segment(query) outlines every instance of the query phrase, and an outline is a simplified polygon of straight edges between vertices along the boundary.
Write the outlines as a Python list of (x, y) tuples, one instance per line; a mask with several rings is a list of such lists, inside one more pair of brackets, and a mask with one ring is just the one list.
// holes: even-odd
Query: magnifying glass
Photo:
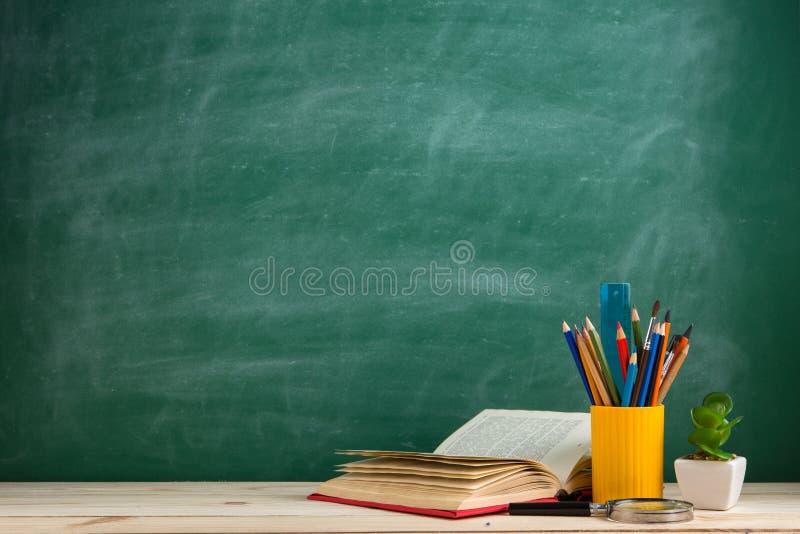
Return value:
[(660, 523), (688, 521), (693, 519), (693, 503), (678, 500), (649, 498), (633, 498), (627, 499), (611, 500), (605, 503), (573, 502), (533, 502), (511, 503), (508, 510), (510, 515), (532, 515), (591, 516), (606, 517), (612, 521), (632, 523)]

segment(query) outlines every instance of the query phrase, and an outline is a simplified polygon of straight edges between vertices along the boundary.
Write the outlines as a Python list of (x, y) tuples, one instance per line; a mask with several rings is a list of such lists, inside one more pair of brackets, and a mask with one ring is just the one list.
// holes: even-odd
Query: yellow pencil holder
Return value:
[(612, 499), (635, 498), (662, 498), (663, 480), (664, 405), (652, 407), (625, 407), (591, 406), (592, 470), (592, 481), (593, 501), (602, 503)]

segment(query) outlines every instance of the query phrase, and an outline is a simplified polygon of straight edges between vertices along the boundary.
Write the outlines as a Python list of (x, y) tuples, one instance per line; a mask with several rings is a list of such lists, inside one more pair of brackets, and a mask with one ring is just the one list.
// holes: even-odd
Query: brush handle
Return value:
[(591, 516), (591, 503), (587, 502), (522, 502), (520, 503), (510, 503), (508, 510), (510, 515), (529, 515), (552, 516)]

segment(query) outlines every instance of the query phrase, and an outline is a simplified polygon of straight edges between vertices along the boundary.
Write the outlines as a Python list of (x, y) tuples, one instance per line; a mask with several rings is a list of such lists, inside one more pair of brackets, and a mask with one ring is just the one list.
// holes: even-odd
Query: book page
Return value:
[(579, 459), (590, 451), (591, 437), (590, 414), (582, 413), (488, 409), (481, 412), (448, 437), (434, 452), (435, 454), (513, 458), (536, 460), (546, 465), (564, 482)]

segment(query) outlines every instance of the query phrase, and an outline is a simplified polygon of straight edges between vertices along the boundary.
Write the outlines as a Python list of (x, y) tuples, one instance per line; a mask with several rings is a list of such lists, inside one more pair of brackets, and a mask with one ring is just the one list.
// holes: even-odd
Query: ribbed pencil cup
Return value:
[(592, 479), (593, 501), (602, 503), (612, 499), (635, 498), (662, 498), (663, 482), (664, 406), (660, 405), (653, 407), (623, 407), (591, 406), (592, 468)]

